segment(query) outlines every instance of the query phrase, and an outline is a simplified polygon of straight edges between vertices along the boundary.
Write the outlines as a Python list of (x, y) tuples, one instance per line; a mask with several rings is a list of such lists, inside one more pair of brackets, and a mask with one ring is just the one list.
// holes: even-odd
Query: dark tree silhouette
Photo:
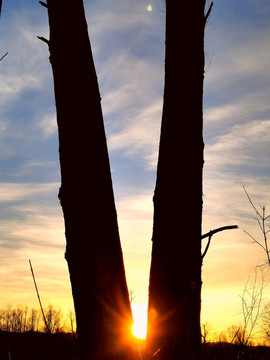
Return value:
[(100, 101), (101, 101), (82, 0), (48, 0), (47, 3), (39, 2), (48, 9), (50, 36), (49, 40), (39, 37), (49, 45), (50, 58), (53, 74), (59, 138), (59, 150), (61, 173), (61, 185), (59, 196), (64, 215), (67, 246), (65, 256), (68, 263), (77, 322), (77, 331), (80, 343), (82, 360), (129, 359), (127, 336), (131, 333), (132, 317), (121, 249), (106, 140)]
[(204, 14), (205, 0), (199, 0), (195, 2), (166, 0), (166, 38), (165, 61), (165, 80), (162, 121), (156, 184), (154, 195), (154, 214), (152, 258), (151, 263), (149, 293), (147, 347), (152, 356), (156, 352), (158, 358), (163, 360), (182, 359), (192, 359), (199, 356), (201, 339), (200, 324), (201, 280), (201, 233), (203, 150), (204, 146), (202, 133), (203, 123), (202, 102), (203, 98), (204, 60), (204, 34), (205, 24), (210, 11)]

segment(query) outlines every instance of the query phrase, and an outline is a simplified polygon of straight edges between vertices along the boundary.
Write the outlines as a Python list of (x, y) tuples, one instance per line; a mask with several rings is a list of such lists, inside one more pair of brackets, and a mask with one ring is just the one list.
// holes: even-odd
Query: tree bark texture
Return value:
[(100, 100), (101, 101), (82, 0), (49, 0), (43, 5), (48, 8), (50, 36), (48, 43), (53, 74), (59, 138), (59, 150), (61, 173), (61, 185), (59, 196), (64, 216), (66, 240), (67, 244), (65, 257), (68, 263), (77, 322), (77, 331), (80, 344), (82, 360), (128, 359), (130, 353), (127, 343), (128, 337), (131, 332), (132, 318), (121, 247), (120, 243), (109, 161)]
[(201, 339), (200, 324), (201, 280), (201, 232), (203, 151), (204, 146), (202, 133), (203, 125), (203, 113), (202, 109), (204, 69), (204, 38), (205, 18), (204, 14), (205, 0), (179, 2), (171, 0), (166, 0), (166, 7), (165, 86), (164, 90), (162, 122), (156, 183), (153, 201), (154, 211), (153, 240), (149, 290), (147, 346), (150, 356), (155, 353), (158, 359), (166, 360), (193, 359), (199, 356)]

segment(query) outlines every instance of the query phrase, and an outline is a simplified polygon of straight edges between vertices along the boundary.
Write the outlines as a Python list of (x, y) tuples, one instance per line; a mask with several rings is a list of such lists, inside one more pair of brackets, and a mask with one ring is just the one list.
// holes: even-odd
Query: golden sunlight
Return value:
[(148, 12), (151, 12), (152, 10), (152, 5), (149, 4), (149, 6), (148, 4), (146, 8)]
[(147, 324), (147, 305), (145, 304), (132, 304), (132, 310), (134, 322), (132, 329), (133, 334), (139, 339), (144, 339), (146, 338)]

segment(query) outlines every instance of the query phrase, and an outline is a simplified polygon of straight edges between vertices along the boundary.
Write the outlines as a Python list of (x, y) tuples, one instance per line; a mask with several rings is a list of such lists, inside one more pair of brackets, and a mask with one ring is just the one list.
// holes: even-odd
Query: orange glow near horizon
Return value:
[(147, 305), (145, 304), (132, 304), (132, 310), (134, 322), (132, 329), (133, 335), (139, 339), (144, 339), (146, 338), (147, 324)]

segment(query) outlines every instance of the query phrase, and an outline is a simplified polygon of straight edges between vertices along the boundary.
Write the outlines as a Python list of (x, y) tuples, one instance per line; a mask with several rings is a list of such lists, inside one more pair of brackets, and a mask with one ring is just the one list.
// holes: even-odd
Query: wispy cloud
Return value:
[(148, 168), (155, 169), (156, 165), (158, 149), (159, 135), (161, 112), (160, 103), (144, 108), (130, 119), (127, 119), (127, 121), (123, 128), (116, 131), (109, 136), (108, 141), (109, 148), (111, 151), (116, 150), (122, 150), (124, 155), (130, 157), (134, 157), (138, 155), (145, 159)]
[(158, 146), (159, 131), (161, 120), (163, 81), (163, 64), (157, 65), (128, 53), (117, 55), (104, 70), (100, 77), (101, 89), (104, 94), (102, 102), (105, 122), (108, 135), (108, 144), (111, 151), (121, 149), (124, 155), (129, 157), (140, 156), (145, 160), (146, 166), (151, 168), (155, 162), (157, 154)]
[(49, 113), (44, 114), (43, 118), (40, 120), (38, 124), (42, 130), (44, 137), (48, 138), (52, 136), (53, 135), (57, 134), (57, 129), (56, 116), (55, 112), (51, 114)]
[(235, 171), (235, 173), (239, 172), (243, 175), (250, 175), (254, 176), (255, 171), (262, 176), (265, 176), (270, 170), (268, 165), (268, 161), (270, 154), (268, 146), (269, 140), (270, 120), (257, 120), (249, 121), (243, 124), (237, 124), (232, 127), (229, 132), (222, 135), (217, 136), (214, 143), (208, 146), (206, 152), (206, 160), (208, 167), (219, 171), (230, 168)]
[(156, 161), (161, 113), (163, 86), (164, 42), (159, 40), (164, 37), (164, 21), (158, 9), (160, 5), (157, 1), (153, 1), (153, 10), (150, 14), (146, 9), (147, 5), (143, 0), (133, 3), (121, 1), (114, 5), (113, 9), (108, 5), (111, 1), (106, 1), (102, 4), (91, 3), (87, 8), (87, 13), (89, 20), (89, 32), (93, 47), (94, 55), (99, 81), (102, 99), (102, 104), (108, 140), (109, 149), (114, 157), (114, 150), (120, 150), (123, 156), (133, 159), (140, 157), (145, 163), (145, 168), (152, 168)]
[[(32, 282), (28, 259), (32, 260), (35, 269), (40, 290), (45, 304), (57, 302), (58, 307), (62, 301), (64, 306), (71, 306), (70, 284), (67, 280), (67, 265), (64, 259), (65, 243), (63, 218), (61, 209), (57, 198), (58, 184), (45, 184), (36, 183), (18, 184), (0, 183), (0, 190), (1, 215), (0, 224), (0, 245), (1, 249), (0, 256), (0, 275), (2, 290), (1, 303), (25, 304), (37, 307), (34, 287)], [(52, 288), (56, 293), (55, 298), (51, 297)]]
[(11, 96), (17, 95), (27, 88), (41, 88), (46, 80), (46, 74), (49, 66), (48, 61), (48, 51), (45, 45), (37, 39), (37, 35), (43, 34), (48, 32), (47, 28), (46, 19), (39, 18), (40, 22), (36, 22), (36, 14), (32, 11), (23, 11), (19, 13), (14, 12), (8, 19), (1, 19), (2, 29), (1, 48), (8, 52), (8, 54), (1, 63), (1, 72), (0, 76), (1, 80), (0, 84), (1, 101), (10, 99)]

